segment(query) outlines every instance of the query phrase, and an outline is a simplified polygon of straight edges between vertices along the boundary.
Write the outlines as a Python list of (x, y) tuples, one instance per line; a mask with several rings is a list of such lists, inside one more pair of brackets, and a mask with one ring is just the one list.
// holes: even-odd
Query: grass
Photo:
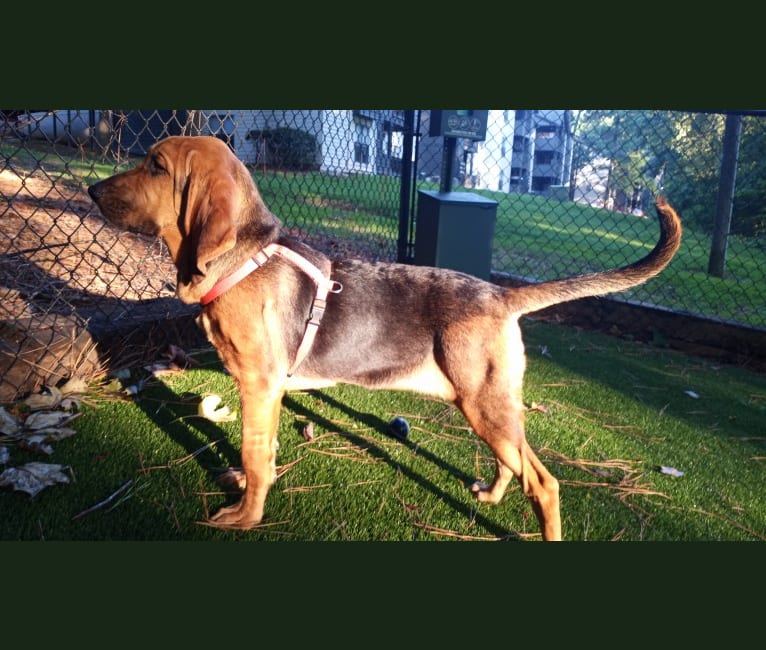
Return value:
[[(466, 427), (461, 415), (451, 405), (397, 391), (367, 391), (349, 386), (285, 396), (280, 423), (279, 479), (268, 496), (266, 520), (254, 531), (222, 531), (196, 523), (229, 499), (213, 480), (222, 467), (239, 464), (239, 421), (215, 424), (197, 416), (197, 403), (207, 392), (221, 394), (224, 403), (239, 411), (235, 387), (211, 351), (199, 352), (200, 368), (149, 382), (134, 400), (98, 399), (82, 406), (82, 414), (73, 424), (78, 434), (57, 443), (50, 461), (71, 467), (72, 483), (46, 488), (34, 499), (21, 492), (2, 493), (1, 540), (79, 540), (428, 541), (540, 539), (530, 507), (515, 484), (499, 506), (477, 505), (465, 488), (476, 479), (491, 479), (493, 465), (487, 450)], [(672, 352), (543, 323), (524, 322), (529, 362), (525, 397), (528, 404), (528, 438), (550, 470), (560, 479), (563, 528), (565, 540), (763, 541), (766, 537), (766, 495), (762, 489), (766, 456), (766, 377), (731, 367), (719, 367)], [(386, 423), (397, 414), (408, 418), (413, 429), (403, 443), (386, 434)], [(14, 448), (11, 464), (42, 459)], [(661, 465), (684, 471), (682, 478), (660, 473)], [(301, 432), (309, 422), (314, 427), (314, 441), (306, 441)]]

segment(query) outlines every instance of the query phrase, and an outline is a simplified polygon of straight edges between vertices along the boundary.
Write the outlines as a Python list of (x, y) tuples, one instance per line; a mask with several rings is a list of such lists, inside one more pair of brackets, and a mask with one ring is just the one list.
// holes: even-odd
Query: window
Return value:
[(534, 158), (536, 164), (551, 164), (554, 160), (556, 156), (556, 152), (552, 151), (539, 150), (535, 151)]
[(370, 121), (361, 117), (354, 115), (355, 132), (354, 155), (354, 163), (369, 164), (370, 127)]
[(545, 139), (555, 137), (558, 131), (558, 127), (549, 125), (542, 126), (538, 126), (536, 132), (536, 137), (541, 139)]
[(392, 131), (390, 134), (391, 156), (395, 158), (402, 158), (404, 139), (403, 133), (400, 131)]

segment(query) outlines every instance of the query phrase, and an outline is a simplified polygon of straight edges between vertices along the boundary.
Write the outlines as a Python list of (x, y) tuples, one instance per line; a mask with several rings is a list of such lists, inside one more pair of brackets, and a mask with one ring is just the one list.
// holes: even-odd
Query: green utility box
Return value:
[(470, 192), (443, 192), (419, 190), (416, 226), (414, 263), (418, 265), (448, 268), (464, 272), (486, 280), (490, 279), (492, 248), (498, 202)]

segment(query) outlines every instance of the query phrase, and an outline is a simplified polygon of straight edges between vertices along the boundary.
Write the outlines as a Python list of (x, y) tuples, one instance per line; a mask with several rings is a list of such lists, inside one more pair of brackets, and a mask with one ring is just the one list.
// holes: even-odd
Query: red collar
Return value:
[(238, 270), (227, 276), (219, 280), (200, 300), (200, 304), (204, 306), (210, 303), (216, 298), (234, 286), (251, 273), (262, 266), (275, 252), (277, 244), (273, 243), (268, 245), (254, 256), (246, 261)]
[(305, 333), (297, 352), (295, 360), (287, 374), (292, 375), (310, 350), (320, 322), (326, 308), (326, 301), (328, 293), (339, 293), (342, 289), (342, 284), (332, 280), (307, 259), (289, 248), (276, 243), (271, 243), (245, 262), (238, 270), (218, 281), (199, 301), (203, 306), (208, 304), (262, 266), (275, 254), (289, 261), (310, 277), (317, 287), (316, 294), (307, 323)]

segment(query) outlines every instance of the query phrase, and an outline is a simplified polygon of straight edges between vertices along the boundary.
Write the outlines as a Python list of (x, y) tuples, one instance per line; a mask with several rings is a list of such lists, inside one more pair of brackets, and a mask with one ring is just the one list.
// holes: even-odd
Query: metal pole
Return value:
[(439, 192), (446, 193), (451, 192), (452, 178), (454, 174), (454, 160), (456, 148), (456, 138), (444, 136), (444, 142), (443, 155), (441, 171), (440, 188)]
[(410, 213), (409, 209), (412, 180), (413, 156), (414, 122), (415, 110), (405, 110), (404, 114), (402, 164), (401, 175), (399, 209), (399, 222), (397, 248), (397, 262), (404, 263), (409, 261), (408, 247), (409, 239)]
[(723, 278), (725, 273), (728, 236), (730, 228), (735, 188), (736, 170), (741, 132), (742, 122), (742, 116), (738, 114), (727, 114), (725, 125), (716, 211), (708, 270), (708, 274), (716, 277)]

